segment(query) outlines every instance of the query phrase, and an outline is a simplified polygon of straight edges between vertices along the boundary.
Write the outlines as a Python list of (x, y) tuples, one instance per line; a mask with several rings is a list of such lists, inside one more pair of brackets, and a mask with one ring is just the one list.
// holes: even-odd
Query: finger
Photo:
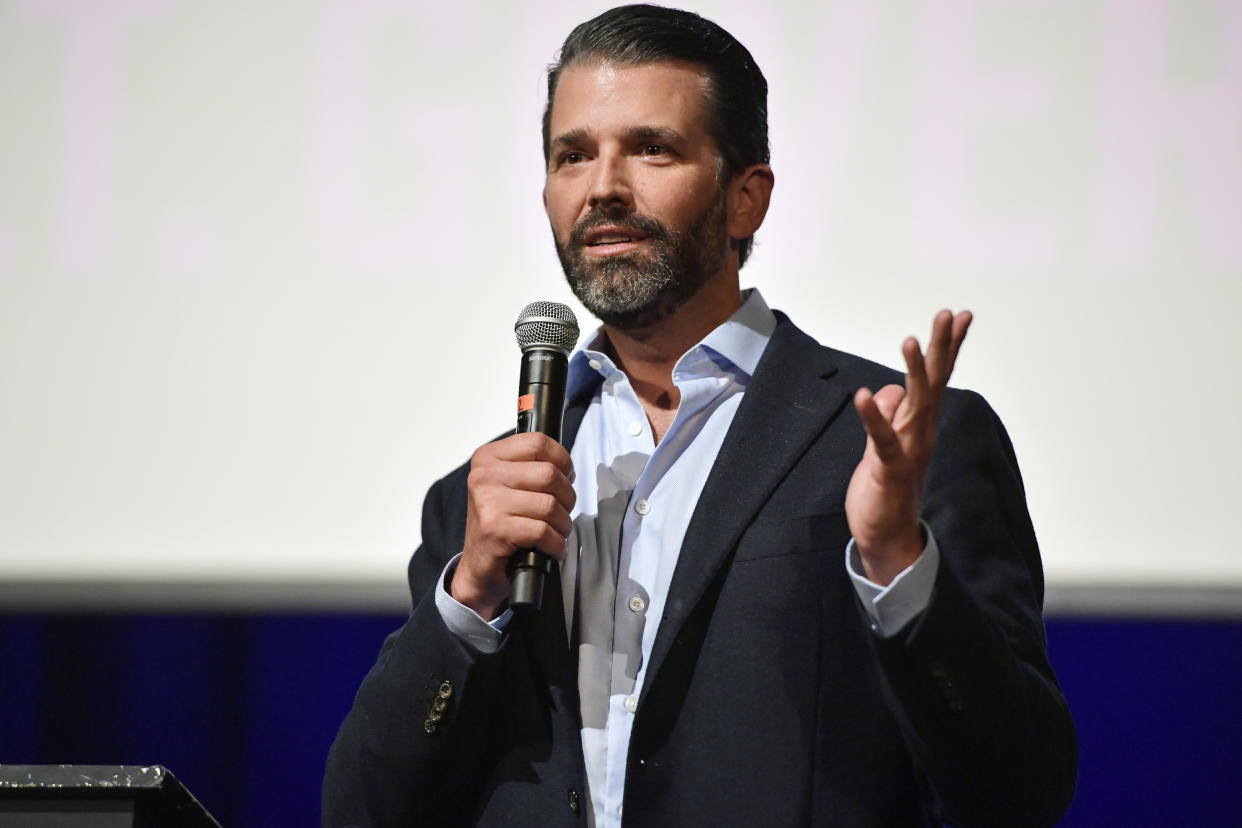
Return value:
[(538, 539), (526, 548), (534, 548), (561, 563), (565, 560), (567, 551), (566, 542), (568, 532), (563, 533), (546, 523), (543, 526), (543, 530)]
[[(937, 395), (946, 387), (955, 367), (957, 357), (974, 315), (969, 311), (952, 314), (946, 310), (939, 313), (934, 322), (934, 348), (930, 345), (927, 357), (931, 387)], [(942, 332), (944, 337), (942, 349), (939, 336)]]
[(948, 309), (942, 309), (933, 317), (932, 330), (926, 354), (927, 374), (930, 388), (935, 392), (944, 386), (951, 371), (952, 362), (950, 355), (954, 315)]
[(504, 535), (504, 529), (497, 523), (511, 516), (519, 516), (549, 521), (557, 528), (567, 534), (571, 526), (568, 516), (574, 505), (577, 495), (556, 469), (547, 464), (529, 464), (552, 472), (553, 478), (549, 478), (537, 467), (527, 474), (519, 467), (525, 464), (505, 463), (471, 470), (467, 481), (470, 512), (482, 534), (502, 541), (508, 545), (516, 541)]
[(523, 516), (511, 516), (503, 523), (503, 530), (507, 539), (512, 543), (514, 549), (535, 549), (559, 561), (565, 559), (567, 532), (563, 533), (544, 521)]
[(891, 384), (882, 388), (872, 396), (882, 416), (892, 425), (902, 400), (906, 398), (906, 390), (902, 385)]
[(483, 446), (475, 453), (486, 460), (531, 461), (545, 461), (551, 463), (561, 470), (568, 478), (572, 473), (572, 464), (568, 451), (559, 443), (549, 436), (538, 432), (526, 432), (511, 435)]
[(529, 492), (518, 492), (506, 503), (512, 516), (545, 523), (559, 534), (563, 539), (568, 536), (572, 528), (570, 513), (555, 497), (547, 493)]
[(497, 467), (498, 482), (509, 489), (520, 492), (542, 493), (552, 495), (565, 510), (572, 509), (576, 501), (576, 494), (569, 479), (563, 474), (559, 468), (546, 461), (529, 461), (527, 462), (513, 462), (502, 464)]
[(854, 404), (870, 440), (880, 460), (887, 463), (895, 462), (901, 458), (902, 454), (898, 438), (889, 421), (881, 411), (873, 394), (866, 388), (861, 388), (855, 393)]
[(510, 436), (484, 445), (477, 449), (471, 457), (470, 466), (472, 477), (475, 473), (503, 466), (509, 463), (540, 462), (548, 464), (571, 484), (574, 479), (573, 464), (568, 452), (564, 447), (546, 435), (535, 433), (524, 433)]
[(552, 530), (563, 542), (573, 528), (569, 511), (550, 493), (519, 491), (493, 486), (479, 492), (472, 492), (467, 527), (467, 536), (483, 543), (475, 546), (482, 550), (491, 549), (490, 556), (506, 556), (516, 549), (536, 547), (539, 543), (548, 543), (545, 530)]
[(914, 416), (919, 416), (921, 412), (928, 404), (930, 391), (927, 367), (925, 360), (917, 339), (913, 337), (908, 337), (903, 344), (903, 353), (906, 363), (906, 380), (907, 410)]
[(973, 314), (967, 310), (956, 314), (953, 319), (949, 353), (949, 362), (948, 371), (950, 376), (955, 365), (957, 356), (973, 319)]

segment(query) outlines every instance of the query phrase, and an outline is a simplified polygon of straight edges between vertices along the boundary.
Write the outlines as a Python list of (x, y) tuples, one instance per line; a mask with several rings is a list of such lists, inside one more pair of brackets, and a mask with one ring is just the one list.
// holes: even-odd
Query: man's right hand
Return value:
[(536, 432), (516, 434), (481, 447), (472, 454), (468, 483), (468, 500), (464, 547), (449, 588), (452, 597), (490, 621), (500, 614), (509, 594), (509, 579), (506, 569), (510, 555), (519, 549), (533, 548), (561, 562), (565, 556), (565, 541), (572, 528), (570, 512), (577, 498), (572, 487), (573, 471), (568, 451), (552, 438)]

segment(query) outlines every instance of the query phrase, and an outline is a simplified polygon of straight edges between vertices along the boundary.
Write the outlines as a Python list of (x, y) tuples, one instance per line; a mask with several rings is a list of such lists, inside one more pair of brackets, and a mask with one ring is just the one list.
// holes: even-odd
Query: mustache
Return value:
[(670, 236), (666, 227), (658, 220), (624, 209), (596, 208), (581, 219), (571, 230), (569, 240), (570, 246), (584, 247), (586, 235), (591, 231), (602, 226), (616, 227), (637, 231), (641, 234), (654, 239), (668, 240)]

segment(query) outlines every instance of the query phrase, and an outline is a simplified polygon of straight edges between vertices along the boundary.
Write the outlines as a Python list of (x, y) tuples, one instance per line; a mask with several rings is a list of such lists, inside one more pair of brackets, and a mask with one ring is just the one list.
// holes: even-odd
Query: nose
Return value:
[(619, 155), (601, 153), (594, 166), (589, 199), (590, 207), (603, 207), (617, 205), (632, 206), (632, 192), (627, 168), (623, 157)]

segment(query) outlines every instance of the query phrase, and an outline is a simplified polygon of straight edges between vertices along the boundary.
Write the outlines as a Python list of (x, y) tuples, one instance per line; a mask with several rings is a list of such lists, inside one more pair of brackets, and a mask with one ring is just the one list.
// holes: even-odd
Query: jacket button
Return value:
[(434, 735), (438, 728), (438, 724), (444, 716), (453, 692), (453, 686), (451, 681), (446, 679), (440, 683), (433, 698), (424, 722), (424, 731), (430, 735)]
[(570, 809), (574, 814), (578, 814), (580, 810), (580, 797), (577, 791), (573, 789), (568, 789), (568, 800)]

